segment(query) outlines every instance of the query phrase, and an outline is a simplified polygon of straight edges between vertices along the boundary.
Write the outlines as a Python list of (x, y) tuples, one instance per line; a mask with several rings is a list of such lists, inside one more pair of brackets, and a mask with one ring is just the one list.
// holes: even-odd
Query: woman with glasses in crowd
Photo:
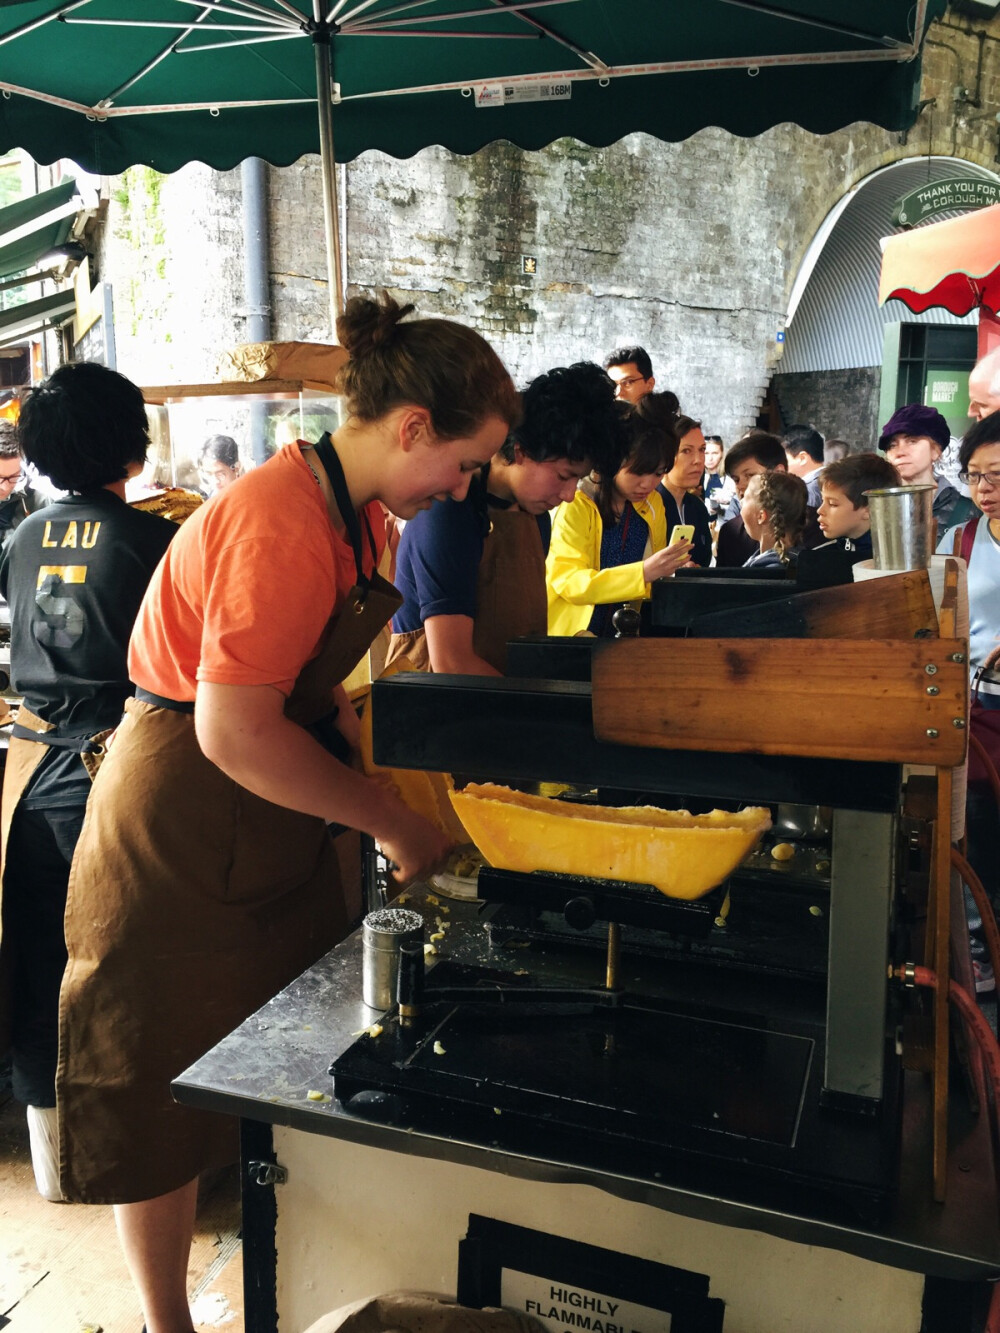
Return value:
[[(939, 545), (939, 553), (960, 555), (967, 563), (970, 622), (969, 651), (973, 697), (970, 731), (973, 736), (979, 731), (986, 748), (1000, 732), (979, 710), (1000, 710), (1000, 412), (995, 412), (975, 424), (964, 437), (959, 454), (961, 481), (967, 485), (979, 513), (967, 522), (946, 532)], [(982, 881), (996, 909), (1000, 896), (1000, 844), (997, 803), (988, 780), (977, 778), (971, 753), (967, 802), (968, 859)], [(977, 961), (977, 991), (993, 990), (996, 985), (984, 961)]]

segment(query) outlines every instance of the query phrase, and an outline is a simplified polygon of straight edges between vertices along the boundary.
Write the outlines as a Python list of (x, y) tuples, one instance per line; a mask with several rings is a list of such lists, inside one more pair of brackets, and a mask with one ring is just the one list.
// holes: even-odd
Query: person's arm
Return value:
[(640, 599), (648, 595), (647, 582), (643, 573), (643, 561), (602, 569), (596, 566), (600, 556), (600, 528), (597, 510), (592, 501), (580, 493), (573, 501), (560, 506), (554, 519), (546, 565), (546, 580), (551, 593), (571, 605), (585, 606)]
[(443, 860), (451, 844), (444, 834), (407, 807), (391, 788), (363, 776), (337, 761), (303, 729), (284, 716), (284, 695), (273, 687), (198, 683), (194, 718), (197, 740), (207, 758), (242, 787), (275, 804), (372, 834), (398, 868), (394, 876), (401, 885)]
[(360, 720), (342, 684), (338, 684), (335, 688), (333, 694), (333, 704), (337, 708), (336, 727), (344, 737), (352, 751), (358, 751), (360, 746)]
[(595, 568), (599, 553), (598, 519), (596, 509), (586, 497), (579, 495), (572, 502), (561, 506), (554, 521), (546, 570), (547, 583), (552, 593), (571, 605), (600, 605), (642, 599), (649, 596), (649, 584), (656, 579), (668, 576), (684, 563), (690, 550), (689, 543), (679, 543), (672, 547), (659, 550), (644, 560), (605, 569)]
[(470, 496), (466, 501), (437, 503), (408, 522), (400, 542), (400, 565), (406, 568), (413, 587), (407, 593), (406, 617), (393, 627), (404, 630), (414, 627), (414, 608), (425, 635), (431, 668), (434, 672), (493, 676), (501, 674), (475, 652), (472, 641), (477, 610), (478, 571), (484, 548), (483, 520)]
[(473, 646), (474, 622), (470, 617), (461, 615), (435, 615), (426, 619), (423, 626), (432, 670), (438, 673), (498, 676), (502, 674), (477, 654)]

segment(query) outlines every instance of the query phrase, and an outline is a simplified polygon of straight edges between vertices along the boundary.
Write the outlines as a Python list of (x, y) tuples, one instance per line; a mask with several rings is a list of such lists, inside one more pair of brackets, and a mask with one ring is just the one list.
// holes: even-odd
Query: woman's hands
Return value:
[(393, 874), (400, 887), (410, 879), (433, 870), (452, 846), (445, 834), (410, 809), (389, 784), (359, 774), (336, 760), (307, 732), (284, 716), (284, 696), (272, 687), (219, 685), (201, 682), (198, 686), (195, 714), (196, 734), (205, 756), (241, 786), (274, 803), (372, 834), (399, 869)]
[(643, 576), (646, 583), (652, 583), (657, 579), (671, 576), (679, 568), (689, 563), (689, 557), (692, 547), (690, 541), (679, 541), (653, 554), (643, 561)]
[(390, 873), (400, 888), (416, 878), (426, 877), (441, 866), (454, 844), (446, 835), (424, 818), (411, 810), (400, 799), (397, 809), (391, 812), (391, 831), (377, 832), (375, 836), (384, 854), (397, 867)]

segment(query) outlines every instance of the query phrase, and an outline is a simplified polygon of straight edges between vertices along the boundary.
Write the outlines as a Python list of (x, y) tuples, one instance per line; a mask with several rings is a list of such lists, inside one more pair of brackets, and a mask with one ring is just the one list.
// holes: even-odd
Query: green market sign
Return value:
[(892, 215), (892, 220), (896, 225), (911, 226), (925, 219), (946, 211), (970, 211), (1000, 203), (1000, 183), (977, 177), (968, 176), (949, 178), (931, 182), (902, 196), (896, 203)]

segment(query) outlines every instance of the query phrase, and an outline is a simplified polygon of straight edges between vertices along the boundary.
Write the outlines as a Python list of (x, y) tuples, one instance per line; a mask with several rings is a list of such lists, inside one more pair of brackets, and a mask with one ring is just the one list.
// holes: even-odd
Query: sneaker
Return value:
[(31, 1158), (37, 1190), (42, 1197), (52, 1202), (65, 1202), (60, 1186), (58, 1131), (57, 1111), (55, 1107), (41, 1108), (30, 1105), (26, 1107)]
[(976, 994), (987, 994), (996, 991), (996, 984), (993, 967), (988, 963), (973, 959), (973, 968)]

